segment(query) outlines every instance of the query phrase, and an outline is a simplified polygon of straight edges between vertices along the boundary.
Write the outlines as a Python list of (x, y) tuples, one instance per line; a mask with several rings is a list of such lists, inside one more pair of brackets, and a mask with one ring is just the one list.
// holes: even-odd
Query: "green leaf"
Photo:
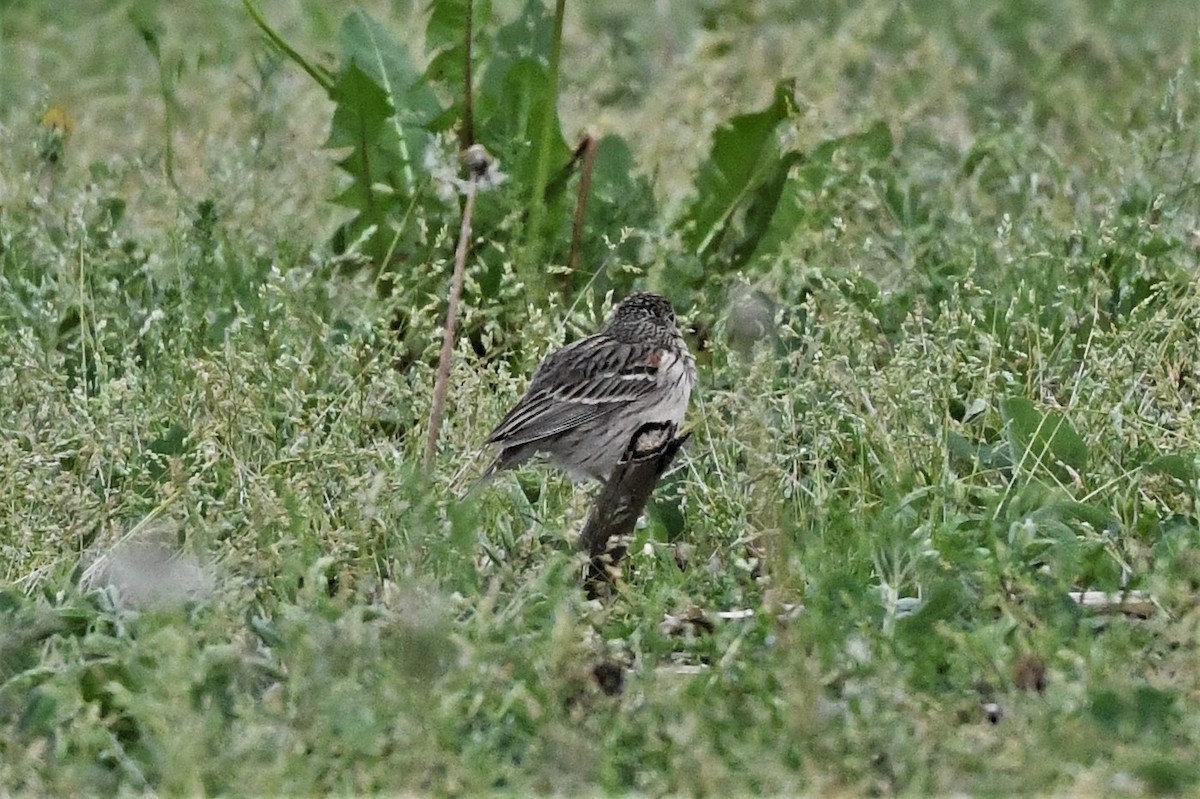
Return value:
[[(531, 146), (532, 132), (527, 120), (518, 123), (509, 117), (519, 109), (511, 92), (514, 86), (521, 87), (534, 75), (538, 75), (537, 82), (550, 85), (545, 66), (553, 37), (553, 22), (540, 0), (529, 0), (518, 18), (500, 28), (490, 40), (492, 51), (478, 83), (475, 101), (476, 125), (480, 129), (479, 140), (503, 159), (506, 171), (510, 171), (510, 161), (515, 154), (510, 147), (506, 152), (506, 143), (518, 131), (522, 148)], [(514, 79), (509, 73), (523, 63), (520, 68), (528, 71)], [(552, 107), (557, 108), (556, 99)]]
[(613, 202), (623, 202), (630, 193), (639, 194), (650, 186), (645, 179), (637, 176), (635, 158), (629, 147), (623, 139), (615, 135), (606, 135), (597, 142), (592, 184), (593, 198)]
[(364, 12), (357, 11), (347, 16), (340, 33), (345, 68), (355, 63), (384, 91), (395, 112), (397, 121), (402, 124), (424, 124), (436, 117), (442, 110), (436, 95), (416, 69), (406, 47), (385, 28)]
[(957, 432), (951, 431), (947, 438), (947, 448), (952, 459), (978, 469), (989, 470), (1010, 468), (1012, 463), (1007, 451), (1000, 443), (981, 444), (971, 441)]
[[(790, 153), (781, 158), (772, 178), (758, 190), (746, 213), (746, 235), (739, 249), (753, 248), (744, 260), (748, 262), (768, 260), (777, 254), (800, 228), (825, 225), (832, 214), (825, 203), (815, 202), (825, 190), (851, 182), (858, 185), (862, 169), (885, 160), (893, 153), (894, 143), (888, 124), (879, 120), (864, 131), (828, 140), (822, 143), (810, 154)], [(849, 171), (842, 164), (847, 161), (858, 166)]]
[(1179, 698), (1174, 692), (1149, 685), (1138, 685), (1133, 692), (1132, 713), (1140, 729), (1161, 733), (1165, 721), (1178, 714)]
[(734, 249), (733, 262), (739, 264), (765, 257), (775, 253), (801, 226), (807, 217), (807, 207), (800, 195), (799, 187), (791, 174), (794, 167), (804, 161), (805, 156), (798, 152), (790, 152), (781, 157), (771, 176), (754, 190), (747, 205), (744, 222), (745, 228), (741, 239)]
[(937, 581), (927, 590), (924, 600), (917, 611), (901, 620), (897, 629), (909, 635), (916, 634), (925, 636), (933, 633), (936, 623), (950, 619), (966, 607), (967, 597), (960, 581), (951, 579)]
[(1149, 474), (1163, 474), (1186, 483), (1191, 483), (1197, 479), (1197, 457), (1175, 454), (1171, 454), (1158, 457), (1143, 466), (1143, 470)]
[(505, 76), (503, 95), (511, 115), (506, 137), (511, 148), (510, 164), (515, 178), (532, 190), (535, 176), (536, 154), (533, 144), (536, 132), (540, 130), (547, 114), (553, 115), (553, 136), (551, 142), (551, 163), (565, 163), (572, 154), (561, 133), (561, 125), (557, 117), (557, 103), (551, 92), (550, 79), (545, 67), (536, 59), (528, 58), (516, 62)]
[(894, 148), (894, 142), (886, 122), (879, 120), (865, 131), (827, 140), (821, 143), (809, 156), (797, 174), (802, 186), (812, 192), (822, 189), (827, 183), (839, 181), (844, 171), (836, 166), (835, 157), (842, 157), (864, 163), (875, 163), (889, 158)]
[[(434, 0), (429, 4), (430, 14), (426, 29), (425, 41), (427, 53), (433, 54), (457, 47), (461, 47), (464, 41), (464, 33), (473, 5), (486, 7), (488, 3), (472, 0)], [(486, 12), (481, 8), (476, 11), (482, 18), (486, 20)]]
[(1133, 773), (1147, 787), (1150, 796), (1185, 795), (1189, 793), (1189, 788), (1200, 779), (1200, 772), (1186, 754), (1181, 758), (1168, 752), (1155, 755), (1134, 768)]
[(1041, 466), (1049, 468), (1059, 480), (1070, 480), (1070, 475), (1063, 467), (1068, 467), (1078, 475), (1086, 471), (1089, 449), (1076, 430), (1063, 415), (1055, 411), (1039, 412), (1032, 402), (1023, 397), (1014, 396), (1000, 400), (1001, 415), (1005, 423), (1014, 461), (1032, 471)]
[(492, 65), (502, 74), (515, 61), (532, 56), (548, 60), (553, 40), (554, 30), (553, 19), (547, 12), (547, 4), (539, 0), (528, 0), (516, 19), (500, 28), (492, 39), (493, 49)]
[(625, 140), (615, 135), (607, 135), (597, 142), (587, 219), (587, 228), (599, 234), (611, 235), (624, 227), (644, 227), (657, 216), (652, 186), (647, 178), (638, 172), (633, 154)]
[(1087, 503), (1064, 500), (1053, 500), (1031, 515), (1038, 521), (1052, 518), (1067, 522), (1076, 521), (1085, 523), (1098, 532), (1106, 533), (1117, 532), (1120, 528), (1120, 522), (1115, 516), (1105, 509)]
[(476, 64), (486, 57), (486, 52), (481, 52), (481, 45), (487, 45), (488, 37), (481, 36), (491, 18), (491, 3), (487, 0), (434, 0), (430, 5), (430, 16), (427, 24), (425, 39), (427, 51), (432, 57), (425, 73), (427, 79), (442, 84), (454, 98), (452, 106), (461, 112), (465, 79), (466, 54), (466, 31), (470, 14), (472, 37), (472, 63)]
[(386, 91), (354, 62), (342, 74), (330, 92), (336, 106), (326, 147), (330, 149), (349, 147), (353, 151), (338, 164), (354, 178), (354, 185), (338, 200), (349, 207), (365, 210), (371, 206), (373, 194), (372, 187), (389, 164), (371, 156), (380, 154), (380, 144), (386, 122), (392, 115), (394, 110)]
[(387, 92), (369, 75), (353, 62), (342, 74), (330, 93), (336, 105), (330, 135), (324, 146), (331, 149), (342, 147), (362, 147), (377, 141), (385, 123), (394, 111)]
[(1101, 688), (1092, 692), (1089, 698), (1088, 708), (1092, 717), (1109, 733), (1116, 733), (1122, 717), (1126, 712), (1124, 703), (1119, 695), (1111, 689)]
[(871, 161), (882, 161), (891, 156), (895, 148), (895, 144), (890, 127), (885, 120), (877, 120), (871, 127), (859, 134), (850, 138), (847, 144), (855, 149), (863, 159)]
[(953, 459), (973, 465), (977, 462), (979, 446), (970, 441), (957, 432), (951, 431), (947, 437), (947, 448), (950, 455)]
[[(384, 221), (379, 212), (380, 206), (398, 205), (403, 198), (411, 196), (426, 173), (422, 158), (431, 138), (426, 126), (442, 113), (435, 94), (412, 64), (407, 49), (382, 26), (362, 11), (350, 14), (343, 23), (340, 36), (344, 52), (344, 68), (329, 94), (337, 105), (327, 147), (351, 146), (355, 151), (339, 165), (353, 176), (354, 184), (334, 201), (373, 215), (372, 224)], [(375, 184), (390, 186), (397, 195), (387, 199), (379, 197)]]
[(1153, 236), (1142, 244), (1139, 249), (1140, 253), (1147, 258), (1154, 258), (1165, 254), (1171, 251), (1179, 248), (1179, 241), (1172, 239), (1168, 239), (1161, 236)]
[[(537, 58), (527, 57), (512, 62), (501, 76), (495, 69), (489, 70), (489, 77), (477, 99), (475, 124), (477, 136), (499, 159), (505, 172), (510, 176), (515, 190), (529, 198), (534, 189), (537, 167), (537, 154), (534, 143), (548, 113), (555, 116), (551, 122), (553, 130), (550, 146), (550, 164), (565, 165), (571, 157), (571, 152), (562, 136), (555, 98), (551, 95), (551, 81), (545, 66)], [(565, 194), (539, 198), (550, 205), (542, 235), (551, 240), (557, 239), (557, 228), (548, 229), (566, 217)]]
[(708, 161), (702, 166), (695, 185), (695, 198), (680, 219), (684, 243), (689, 251), (702, 255), (708, 252), (720, 238), (730, 218), (751, 192), (779, 164), (777, 134), (778, 125), (787, 118), (793, 106), (794, 83), (789, 80), (778, 83), (772, 104), (763, 111), (735, 117), (717, 129)]
[(161, 40), (163, 32), (163, 26), (157, 14), (158, 4), (141, 0), (129, 8), (128, 15), (130, 21), (155, 59), (159, 59), (161, 55)]
[(368, 241), (367, 252), (378, 266), (382, 264), (395, 236), (391, 227), (401, 208), (416, 189), (417, 178), (408, 155), (410, 151), (391, 122), (394, 118), (394, 107), (386, 91), (353, 61), (343, 72), (329, 92), (336, 105), (327, 147), (335, 149), (350, 148), (337, 165), (352, 178), (342, 191), (332, 198), (333, 202), (358, 212), (338, 233), (343, 246), (373, 227), (375, 232)]

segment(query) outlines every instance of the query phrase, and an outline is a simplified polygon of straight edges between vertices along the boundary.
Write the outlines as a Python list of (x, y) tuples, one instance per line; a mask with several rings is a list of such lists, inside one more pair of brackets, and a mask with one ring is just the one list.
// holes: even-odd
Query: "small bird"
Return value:
[(682, 422), (696, 378), (695, 361), (681, 335), (671, 303), (656, 293), (633, 293), (619, 303), (601, 331), (547, 354), (536, 370), (526, 394), (493, 430), (486, 442), (500, 449), (497, 457), (481, 478), (481, 483), (505, 469), (515, 467), (535, 455), (543, 455), (576, 479), (607, 480), (636, 431), (647, 422)]

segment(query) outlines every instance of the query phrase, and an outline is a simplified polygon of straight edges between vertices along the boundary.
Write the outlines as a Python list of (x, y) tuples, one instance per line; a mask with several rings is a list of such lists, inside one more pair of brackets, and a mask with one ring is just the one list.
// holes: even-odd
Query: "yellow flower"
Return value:
[(62, 106), (54, 105), (46, 111), (41, 120), (41, 124), (49, 128), (52, 134), (56, 134), (65, 138), (69, 136), (74, 128), (75, 122), (72, 116)]
[(44, 130), (40, 152), (41, 158), (49, 164), (56, 164), (61, 160), (64, 154), (64, 144), (74, 127), (74, 120), (63, 107), (55, 105), (50, 107), (42, 117), (41, 122)]

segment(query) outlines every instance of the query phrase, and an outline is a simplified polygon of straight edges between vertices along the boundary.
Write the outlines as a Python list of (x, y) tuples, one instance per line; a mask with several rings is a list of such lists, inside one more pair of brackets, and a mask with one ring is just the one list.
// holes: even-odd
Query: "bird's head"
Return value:
[(676, 316), (670, 301), (659, 294), (644, 292), (637, 292), (626, 297), (616, 306), (608, 326), (639, 324), (647, 323), (674, 332), (678, 330)]

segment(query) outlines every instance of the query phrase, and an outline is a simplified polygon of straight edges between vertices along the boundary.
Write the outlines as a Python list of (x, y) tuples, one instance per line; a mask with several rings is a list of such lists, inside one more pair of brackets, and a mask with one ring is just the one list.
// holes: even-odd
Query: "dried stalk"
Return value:
[(576, 153), (582, 150), (582, 164), (579, 190), (573, 223), (570, 254), (568, 260), (568, 269), (573, 272), (578, 269), (582, 253), (582, 242), (586, 212), (590, 191), (593, 170), (598, 143), (594, 136), (587, 135)]
[(621, 459), (593, 504), (580, 539), (580, 545), (591, 560), (583, 583), (590, 599), (606, 594), (619, 562), (626, 552), (626, 537), (631, 535), (656, 485), (690, 434), (675, 437), (676, 425), (668, 422), (646, 423), (634, 433)]
[(464, 281), (466, 262), (480, 171), (472, 165), (466, 191), (466, 199), (455, 257), (455, 263), (448, 303), (447, 315), (433, 394), (424, 459), (425, 469), (431, 468), (434, 460), (444, 412), (456, 330), (459, 306)]

